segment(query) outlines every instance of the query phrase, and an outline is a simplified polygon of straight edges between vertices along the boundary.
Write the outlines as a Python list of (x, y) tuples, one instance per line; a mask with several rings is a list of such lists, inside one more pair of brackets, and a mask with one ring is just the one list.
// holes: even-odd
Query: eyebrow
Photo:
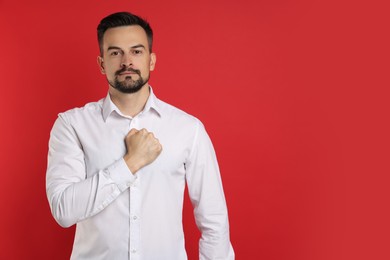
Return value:
[(121, 50), (121, 48), (114, 46), (109, 46), (107, 49), (107, 51), (112, 50)]
[[(131, 49), (140, 48), (146, 49), (144, 45), (142, 44), (138, 44), (130, 47)], [(115, 46), (109, 46), (107, 49), (107, 51), (112, 50), (123, 50), (119, 47)]]
[(138, 45), (135, 45), (131, 47), (132, 49), (135, 48), (142, 48), (146, 49), (144, 45), (140, 44), (136, 44)]

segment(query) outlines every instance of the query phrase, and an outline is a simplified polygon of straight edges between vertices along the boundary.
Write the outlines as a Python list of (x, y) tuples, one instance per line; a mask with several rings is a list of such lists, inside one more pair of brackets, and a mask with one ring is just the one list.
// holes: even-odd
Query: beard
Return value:
[[(123, 68), (115, 73), (115, 77), (114, 81), (112, 81), (108, 80), (109, 85), (121, 92), (129, 94), (130, 93), (134, 93), (138, 92), (148, 81), (150, 76), (149, 73), (146, 78), (142, 78), (140, 71), (135, 69), (129, 68)], [(125, 72), (125, 71), (129, 71), (135, 73), (139, 76), (139, 79), (135, 80), (132, 77), (134, 76), (126, 76), (124, 80), (119, 82), (118, 78), (119, 74)]]

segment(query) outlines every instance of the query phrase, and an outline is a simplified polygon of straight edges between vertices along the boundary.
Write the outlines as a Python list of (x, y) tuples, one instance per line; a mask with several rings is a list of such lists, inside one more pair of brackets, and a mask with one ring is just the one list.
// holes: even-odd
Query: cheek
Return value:
[(106, 70), (110, 69), (111, 68), (117, 68), (115, 67), (120, 66), (120, 62), (121, 62), (119, 58), (107, 58), (106, 60), (105, 58), (105, 62), (104, 65)]
[(106, 74), (113, 74), (118, 70), (120, 69), (120, 64), (119, 62), (111, 61), (110, 62), (106, 62), (104, 67), (106, 72)]
[(116, 71), (111, 68), (109, 69), (106, 68), (105, 73), (107, 79), (112, 80), (115, 78), (115, 73)]

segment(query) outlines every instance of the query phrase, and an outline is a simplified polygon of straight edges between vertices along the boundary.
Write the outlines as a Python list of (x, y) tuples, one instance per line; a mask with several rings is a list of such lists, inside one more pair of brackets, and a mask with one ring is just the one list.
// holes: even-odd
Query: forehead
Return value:
[(126, 48), (130, 46), (134, 46), (140, 44), (144, 45), (146, 47), (148, 46), (148, 42), (146, 33), (142, 27), (138, 25), (132, 25), (130, 26), (122, 26), (108, 29), (104, 34), (103, 39), (103, 47), (106, 51), (106, 49), (111, 46), (115, 46), (119, 47)]

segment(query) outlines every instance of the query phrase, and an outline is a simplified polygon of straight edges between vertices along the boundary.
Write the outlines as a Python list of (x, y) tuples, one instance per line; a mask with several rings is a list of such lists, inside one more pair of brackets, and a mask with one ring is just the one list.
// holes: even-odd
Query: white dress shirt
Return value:
[[(192, 116), (156, 98), (150, 87), (150, 95), (143, 111), (133, 118), (122, 114), (110, 99), (110, 95), (100, 101), (86, 104), (83, 108), (76, 108), (60, 114), (54, 125), (50, 135), (46, 186), (47, 194), (53, 216), (61, 226), (68, 227), (76, 224), (76, 232), (71, 259), (114, 260), (130, 259), (135, 260), (182, 260), (187, 259), (185, 248), (182, 220), (183, 196), (186, 182), (193, 206), (196, 222), (202, 234), (199, 244), (199, 259), (234, 259), (234, 252), (229, 239), (229, 227), (227, 211), (218, 165), (212, 144), (201, 122)], [(163, 146), (162, 152), (155, 161), (132, 174), (123, 159), (126, 152), (124, 138), (132, 128), (139, 129), (144, 128), (153, 133)]]

